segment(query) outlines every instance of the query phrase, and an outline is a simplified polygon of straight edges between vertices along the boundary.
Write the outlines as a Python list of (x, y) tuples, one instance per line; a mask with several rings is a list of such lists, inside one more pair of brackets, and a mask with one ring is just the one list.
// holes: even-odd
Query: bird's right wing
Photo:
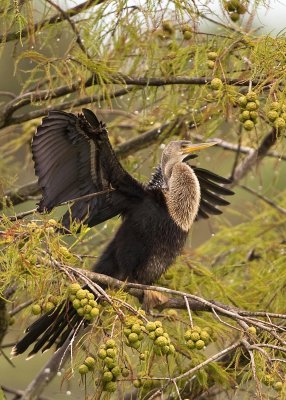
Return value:
[(38, 209), (41, 212), (50, 210), (63, 202), (94, 193), (105, 192), (96, 196), (74, 202), (69, 211), (63, 216), (63, 225), (68, 228), (72, 220), (82, 221), (91, 226), (110, 218), (122, 212), (122, 207), (128, 207), (128, 196), (142, 196), (143, 187), (124, 170), (117, 159), (110, 144), (107, 131), (104, 126), (90, 110), (83, 110), (84, 114), (76, 116), (70, 113), (55, 111), (51, 111), (48, 116), (43, 119), (42, 124), (38, 127), (32, 143), (32, 150), (35, 169), (42, 195)]

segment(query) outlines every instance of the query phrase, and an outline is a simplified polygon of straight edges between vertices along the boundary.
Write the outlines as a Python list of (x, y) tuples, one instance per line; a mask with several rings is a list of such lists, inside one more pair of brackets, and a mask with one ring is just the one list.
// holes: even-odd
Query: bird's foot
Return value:
[(161, 305), (169, 300), (169, 298), (165, 295), (159, 292), (151, 290), (145, 290), (144, 293), (143, 305), (143, 309), (148, 310), (155, 308)]

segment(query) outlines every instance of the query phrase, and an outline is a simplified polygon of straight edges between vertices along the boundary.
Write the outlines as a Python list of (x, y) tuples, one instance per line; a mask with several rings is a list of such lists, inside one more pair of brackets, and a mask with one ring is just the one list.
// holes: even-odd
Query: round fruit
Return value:
[(107, 353), (104, 349), (100, 349), (98, 352), (98, 357), (101, 359), (105, 359), (107, 355)]
[(115, 341), (112, 339), (108, 339), (105, 344), (106, 346), (106, 348), (114, 348), (116, 345)]
[(246, 106), (246, 110), (251, 111), (255, 111), (257, 109), (257, 105), (256, 102), (248, 102)]
[(215, 79), (212, 79), (211, 84), (210, 82), (211, 89), (216, 90), (220, 90), (218, 89), (222, 88), (223, 84), (221, 80), (222, 79), (217, 78), (213, 78)]
[(72, 306), (76, 309), (79, 309), (81, 307), (81, 303), (79, 299), (74, 299), (76, 300), (73, 300), (72, 304), (74, 305)]
[(104, 390), (108, 392), (115, 392), (116, 390), (116, 382), (109, 381), (111, 382), (107, 382), (104, 386)]
[(140, 388), (142, 385), (141, 381), (137, 379), (133, 381), (133, 384), (135, 388)]
[(156, 327), (157, 328), (162, 327), (162, 325), (161, 321), (156, 320), (154, 323), (155, 323)]
[(252, 130), (254, 127), (254, 122), (251, 120), (246, 120), (243, 125), (246, 130)]
[(139, 349), (139, 348), (141, 344), (139, 340), (136, 342), (134, 342), (130, 343), (130, 347), (134, 348), (135, 349)]
[(243, 121), (247, 121), (245, 120), (250, 119), (250, 112), (246, 110), (244, 110), (241, 114), (240, 119)]
[(76, 293), (76, 297), (81, 300), (85, 298), (86, 298), (86, 291), (82, 289), (79, 289)]
[(83, 316), (84, 314), (84, 309), (85, 308), (81, 307), (77, 309), (77, 313), (79, 316)]
[(254, 121), (256, 121), (258, 117), (258, 112), (256, 111), (252, 111), (248, 112), (250, 113), (250, 118)]
[(271, 110), (280, 111), (280, 103), (278, 102), (273, 102), (270, 104), (270, 108)]
[(107, 356), (113, 358), (117, 357), (116, 356), (116, 350), (113, 348), (108, 348), (106, 351)]
[(273, 388), (277, 391), (281, 391), (283, 387), (283, 383), (280, 381), (278, 381), (273, 384)]
[(253, 326), (251, 326), (247, 329), (248, 333), (249, 333), (253, 335), (256, 335), (257, 331), (256, 333), (256, 328)]
[(227, 1), (225, 4), (225, 9), (230, 12), (236, 11), (236, 7), (233, 3), (232, 1)]
[(205, 342), (210, 340), (210, 336), (208, 332), (204, 330), (203, 329), (200, 335), (200, 337), (204, 342), (205, 340)]
[(160, 328), (156, 328), (155, 333), (156, 336), (158, 337), (163, 335), (164, 333), (164, 332), (163, 328), (159, 327)]
[(187, 343), (187, 347), (191, 350), (195, 348), (195, 342), (191, 340), (188, 340)]
[(86, 298), (84, 298), (80, 300), (81, 305), (84, 306), (88, 304), (88, 299)]
[(200, 338), (200, 333), (195, 331), (194, 330), (191, 334), (190, 339), (194, 341), (195, 342), (199, 340)]
[(192, 330), (197, 332), (200, 333), (202, 329), (198, 326), (194, 326), (192, 329)]
[(284, 128), (286, 124), (285, 120), (283, 118), (279, 117), (280, 118), (277, 118), (274, 122), (275, 127), (279, 129), (280, 128)]
[(91, 317), (93, 318), (99, 315), (99, 308), (95, 307), (94, 306), (90, 312)]
[(267, 114), (267, 118), (272, 122), (274, 122), (279, 116), (278, 112), (274, 110), (270, 110)]
[(105, 365), (110, 369), (114, 368), (116, 365), (116, 364), (113, 358), (108, 357), (107, 356), (104, 360)]
[(148, 335), (151, 340), (155, 340), (156, 336), (154, 331), (153, 331), (148, 334), (150, 335)]
[(203, 340), (199, 340), (195, 343), (195, 347), (199, 350), (203, 349), (205, 346), (205, 342)]
[(89, 305), (85, 305), (84, 308), (84, 310), (85, 314), (89, 314), (92, 309), (93, 308)]
[(236, 12), (232, 12), (230, 15), (230, 17), (233, 22), (237, 22), (238, 21), (240, 17), (238, 13)]
[(187, 330), (184, 335), (185, 340), (187, 340), (191, 339), (192, 330), (191, 332), (191, 330)]
[(40, 314), (42, 310), (40, 305), (39, 304), (35, 304), (33, 305), (31, 310), (34, 315), (38, 315)]
[(248, 102), (255, 102), (255, 101), (257, 98), (257, 94), (255, 92), (251, 91), (247, 93), (246, 96)]
[(192, 37), (192, 32), (190, 31), (185, 31), (183, 34), (184, 39), (186, 40), (190, 40)]
[(115, 366), (111, 371), (114, 377), (117, 378), (119, 375), (120, 377), (121, 371), (120, 369), (119, 366)]
[(78, 369), (78, 372), (82, 375), (84, 375), (88, 373), (89, 371), (89, 367), (88, 369), (87, 365), (83, 364), (81, 364)]
[(129, 375), (129, 370), (127, 368), (123, 368), (121, 372), (122, 376), (124, 377), (128, 377)]
[(87, 357), (84, 362), (85, 366), (86, 364), (89, 369), (93, 369), (95, 365), (95, 359), (92, 357)]
[(131, 328), (131, 330), (133, 333), (140, 334), (141, 332), (141, 326), (138, 324), (133, 324)]
[(207, 54), (207, 58), (210, 60), (215, 61), (217, 59), (218, 55), (216, 52), (210, 52)]
[(102, 379), (103, 382), (108, 382), (112, 381), (113, 377), (113, 376), (112, 372), (108, 371), (104, 372)]
[(155, 344), (160, 347), (164, 347), (162, 346), (168, 345), (168, 341), (164, 336), (160, 336), (155, 340)]
[(244, 108), (247, 104), (248, 101), (246, 96), (240, 96), (238, 100), (238, 103), (240, 107)]
[(156, 324), (153, 322), (148, 322), (146, 325), (146, 330), (149, 332), (155, 331), (156, 327)]
[(138, 340), (138, 335), (135, 333), (131, 333), (128, 337), (128, 341), (131, 343), (137, 342)]
[(52, 310), (55, 306), (55, 304), (51, 302), (47, 302), (44, 307), (46, 312), (48, 312)]

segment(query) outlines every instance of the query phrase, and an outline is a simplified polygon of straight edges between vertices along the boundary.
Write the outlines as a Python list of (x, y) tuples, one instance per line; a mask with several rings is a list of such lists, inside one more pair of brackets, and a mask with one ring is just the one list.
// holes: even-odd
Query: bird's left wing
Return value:
[(59, 111), (52, 111), (43, 119), (42, 124), (38, 127), (32, 143), (32, 150), (35, 169), (42, 195), (38, 209), (41, 212), (50, 210), (63, 202), (87, 195), (104, 191), (105, 193), (83, 200), (75, 201), (70, 210), (63, 216), (63, 225), (67, 228), (74, 219), (81, 221), (91, 226), (110, 218), (120, 213), (128, 190), (138, 193), (141, 189), (140, 184), (129, 175), (121, 166), (112, 150), (104, 124), (100, 123), (90, 110), (83, 110), (84, 114), (77, 115)]

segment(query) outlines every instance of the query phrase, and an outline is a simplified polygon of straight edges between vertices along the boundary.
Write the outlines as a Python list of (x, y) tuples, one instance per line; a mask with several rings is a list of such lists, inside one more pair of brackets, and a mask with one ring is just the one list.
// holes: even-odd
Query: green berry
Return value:
[(195, 342), (191, 340), (188, 340), (187, 343), (187, 347), (191, 350), (195, 348)]
[(257, 98), (257, 94), (255, 92), (251, 91), (247, 93), (246, 96), (248, 102), (255, 102)]
[(272, 377), (270, 374), (266, 374), (263, 378), (263, 383), (268, 386), (272, 385), (274, 381), (273, 375)]
[(119, 367), (120, 366), (115, 366), (111, 371), (114, 377), (116, 378), (120, 376), (121, 375), (121, 371)]
[(233, 22), (237, 22), (238, 21), (240, 17), (238, 13), (236, 12), (232, 12), (231, 14), (230, 12), (230, 17)]
[(110, 357), (106, 357), (104, 360), (105, 365), (110, 369), (114, 368), (116, 365), (116, 364), (113, 358)]
[(79, 309), (81, 307), (81, 303), (79, 299), (74, 299), (76, 300), (73, 300), (72, 304), (74, 305), (72, 306), (76, 309)]
[(195, 331), (194, 330), (191, 334), (190, 339), (194, 341), (195, 342), (199, 340), (200, 338), (200, 333)]
[(41, 314), (42, 310), (40, 305), (38, 304), (34, 304), (31, 309), (31, 310), (34, 315), (38, 315)]
[(207, 63), (207, 67), (210, 69), (214, 69), (215, 65), (215, 62), (211, 60), (208, 60)]
[(130, 343), (130, 347), (134, 348), (135, 349), (139, 349), (139, 348), (141, 344), (139, 340), (138, 341)]
[(166, 345), (168, 345), (168, 341), (164, 336), (161, 336), (157, 337), (157, 338), (154, 343), (158, 346), (161, 347), (162, 347)]
[(184, 335), (184, 337), (186, 341), (191, 339), (192, 330), (191, 332), (191, 330), (187, 330)]
[(131, 333), (130, 335), (129, 333), (128, 340), (130, 343), (133, 343), (138, 341), (138, 335), (135, 333)]
[(133, 324), (131, 328), (131, 330), (133, 333), (140, 334), (141, 332), (141, 326), (138, 324)]
[(112, 381), (113, 377), (113, 376), (112, 372), (108, 371), (104, 372), (102, 379), (103, 382), (108, 382)]
[(216, 60), (218, 56), (217, 52), (210, 52), (207, 54), (207, 58), (210, 60), (214, 61)]
[(77, 309), (77, 313), (79, 316), (83, 316), (84, 314), (84, 309), (85, 308), (81, 307)]
[(183, 31), (183, 36), (185, 40), (190, 40), (192, 37), (192, 32), (190, 31), (185, 31), (184, 33)]
[(89, 300), (88, 303), (92, 308), (97, 306), (97, 302), (94, 300)]
[(116, 356), (116, 352), (115, 348), (108, 348), (106, 351), (107, 356), (113, 358), (117, 357)]
[(162, 326), (162, 325), (161, 321), (157, 320), (154, 322), (156, 326), (156, 328), (161, 328)]
[(80, 300), (81, 305), (84, 306), (88, 304), (88, 299), (86, 298), (84, 298)]
[(128, 377), (130, 372), (129, 371), (127, 368), (123, 368), (121, 372), (122, 376), (124, 377)]
[(123, 332), (125, 336), (127, 336), (128, 337), (130, 333), (132, 333), (131, 329), (129, 328), (124, 328)]
[(106, 349), (105, 351), (102, 347), (101, 349), (99, 349), (98, 353), (98, 357), (101, 359), (105, 359), (107, 355)]
[(249, 112), (250, 116), (250, 119), (254, 121), (252, 122), (256, 122), (258, 117), (258, 112), (256, 111), (251, 111)]
[(199, 340), (195, 343), (195, 347), (199, 350), (203, 349), (205, 346), (205, 342), (203, 340)]
[(99, 315), (99, 308), (95, 307), (93, 307), (90, 312), (91, 317), (93, 318)]
[(148, 335), (151, 340), (155, 340), (156, 336), (155, 331), (153, 331), (148, 334), (150, 335)]
[(164, 333), (164, 332), (163, 328), (159, 327), (160, 328), (156, 328), (155, 333), (156, 337), (162, 336)]
[(84, 308), (84, 310), (85, 314), (89, 314), (92, 309), (93, 308), (89, 305), (85, 305)]
[(206, 343), (207, 342), (209, 342), (210, 338), (210, 336), (208, 332), (204, 330), (202, 330), (200, 334), (200, 338)]
[(226, 5), (224, 6), (227, 11), (231, 12), (236, 11), (236, 7), (233, 3), (232, 1), (228, 1), (224, 4)]
[(251, 120), (246, 120), (243, 124), (244, 128), (247, 130), (252, 130), (254, 127), (254, 122)]
[(149, 332), (155, 331), (156, 327), (157, 327), (155, 323), (156, 322), (148, 322), (145, 327), (147, 328), (145, 329)]
[(104, 386), (104, 390), (108, 392), (115, 392), (116, 390), (116, 382), (110, 381), (111, 382), (106, 382)]
[(74, 294), (70, 294), (69, 296), (69, 300), (72, 302), (76, 299), (76, 295)]
[(282, 118), (281, 117), (277, 118), (274, 122), (274, 126), (278, 129), (280, 128), (284, 128), (286, 124), (285, 120)]
[(106, 346), (106, 348), (112, 348), (116, 347), (116, 344), (114, 340), (112, 339), (108, 339), (105, 344)]
[(73, 284), (69, 285), (68, 290), (70, 294), (76, 294), (81, 288), (81, 286), (77, 283), (71, 283)]
[(162, 27), (163, 31), (168, 32), (166, 33), (172, 34), (174, 31), (173, 25), (168, 21), (163, 21), (162, 23)]
[(216, 78), (212, 79), (212, 80), (210, 84), (211, 89), (216, 90), (218, 90), (222, 88), (223, 86), (223, 81), (222, 83), (221, 79), (217, 78)]
[(81, 300), (85, 298), (86, 298), (86, 291), (82, 289), (79, 289), (76, 293), (76, 297)]
[(279, 102), (273, 102), (270, 104), (270, 108), (271, 110), (280, 111), (280, 108), (281, 106)]
[(203, 330), (198, 326), (193, 326), (192, 330), (199, 333)]
[(174, 354), (176, 350), (175, 349), (174, 345), (171, 344), (169, 345), (170, 349), (170, 353), (173, 354)]
[(250, 119), (250, 112), (246, 110), (244, 110), (241, 114), (241, 115), (244, 120), (244, 121), (248, 119)]
[(253, 326), (251, 326), (247, 329), (248, 333), (249, 333), (253, 335), (256, 335), (257, 332), (255, 327)]
[(269, 112), (268, 110), (267, 117), (271, 122), (274, 122), (279, 116), (278, 112), (274, 110), (270, 110)]
[(238, 102), (239, 106), (243, 108), (247, 105), (248, 101), (246, 96), (240, 96), (238, 100)]
[(87, 357), (84, 362), (85, 366), (86, 364), (87, 366), (90, 370), (94, 369), (95, 364), (95, 360), (94, 358), (90, 356), (91, 357)]
[(45, 311), (48, 312), (52, 310), (55, 306), (55, 304), (51, 302), (47, 302), (44, 307)]
[(255, 111), (257, 109), (257, 105), (256, 102), (248, 102), (246, 106), (246, 110), (251, 111)]
[(278, 381), (274, 383), (273, 386), (274, 390), (279, 391), (281, 391), (283, 387), (283, 383), (280, 381)]
[(88, 300), (94, 300), (94, 298), (95, 298), (93, 293), (89, 292), (88, 291), (86, 298), (87, 296)]
[(84, 313), (84, 319), (88, 320), (86, 321), (91, 321), (92, 320), (92, 316), (89, 314)]
[(78, 372), (82, 375), (84, 375), (88, 373), (89, 371), (89, 367), (88, 369), (87, 365), (83, 364), (81, 364), (78, 369)]

